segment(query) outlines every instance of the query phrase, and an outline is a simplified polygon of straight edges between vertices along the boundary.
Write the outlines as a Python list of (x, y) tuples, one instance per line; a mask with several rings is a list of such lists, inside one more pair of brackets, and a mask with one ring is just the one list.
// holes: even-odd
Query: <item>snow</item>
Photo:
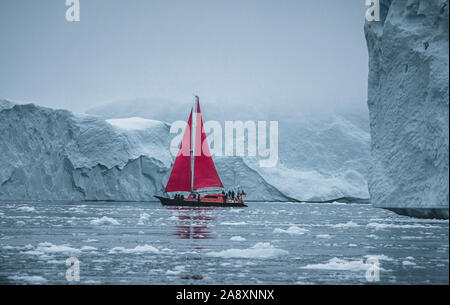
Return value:
[(275, 228), (273, 232), (276, 233), (284, 233), (292, 235), (302, 235), (309, 231), (308, 230), (303, 228), (299, 228), (298, 226), (291, 226), (287, 229)]
[(448, 1), (442, 0), (424, 1), (410, 0), (407, 5), (401, 0), (381, 0), (380, 6), (383, 8), (381, 22), (366, 22), (365, 31), (369, 54), (368, 104), (370, 113), (372, 162), (369, 179), (369, 187), (372, 204), (377, 207), (390, 208), (395, 212), (405, 215), (430, 218), (437, 217), (448, 218), (449, 196), (449, 68), (449, 30), (448, 26), (449, 14)]
[(246, 249), (231, 249), (215, 252), (209, 252), (205, 254), (210, 257), (231, 258), (262, 258), (260, 259), (282, 256), (290, 254), (288, 251), (276, 248), (267, 242), (259, 242), (250, 248)]
[(94, 225), (118, 225), (120, 224), (116, 219), (105, 216), (104, 216), (100, 218), (96, 218), (90, 221), (91, 224)]

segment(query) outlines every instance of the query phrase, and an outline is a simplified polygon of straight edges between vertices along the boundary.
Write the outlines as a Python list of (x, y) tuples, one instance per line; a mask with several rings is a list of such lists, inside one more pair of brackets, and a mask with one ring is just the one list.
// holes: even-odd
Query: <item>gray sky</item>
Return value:
[(199, 94), (204, 102), (251, 102), (284, 103), (309, 107), (327, 107), (331, 105), (366, 106), (368, 58), (363, 31), (365, 0), (108, 0), (81, 0), (81, 22), (70, 23), (65, 20), (65, 0), (0, 0), (0, 98), (34, 103), (57, 108), (65, 108), (80, 112), (94, 106), (114, 101), (141, 98), (162, 98), (191, 103), (193, 93)]

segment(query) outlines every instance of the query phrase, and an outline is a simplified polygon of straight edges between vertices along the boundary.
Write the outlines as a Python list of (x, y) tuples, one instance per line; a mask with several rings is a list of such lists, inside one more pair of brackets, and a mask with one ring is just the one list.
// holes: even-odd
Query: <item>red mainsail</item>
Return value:
[[(214, 164), (207, 141), (199, 105), (198, 97), (196, 97), (195, 112), (195, 124), (193, 124), (193, 112), (191, 112), (183, 137), (179, 151), (177, 156), (168, 182), (166, 187), (165, 192), (189, 192), (201, 189), (212, 188), (223, 188), (223, 185), (219, 177)], [(191, 131), (195, 125), (194, 143), (195, 147), (194, 151), (191, 151)], [(193, 171), (191, 171), (191, 165), (193, 162)]]
[(168, 182), (166, 186), (165, 192), (191, 192), (191, 153), (190, 151), (191, 133), (190, 133), (192, 125), (192, 110), (182, 139), (181, 145), (173, 166)]
[(195, 190), (199, 189), (210, 188), (214, 187), (223, 188), (223, 185), (219, 177), (212, 158), (206, 136), (203, 124), (202, 119), (199, 102), (197, 101), (197, 125), (194, 156), (195, 156), (194, 161), (194, 177), (193, 181)]

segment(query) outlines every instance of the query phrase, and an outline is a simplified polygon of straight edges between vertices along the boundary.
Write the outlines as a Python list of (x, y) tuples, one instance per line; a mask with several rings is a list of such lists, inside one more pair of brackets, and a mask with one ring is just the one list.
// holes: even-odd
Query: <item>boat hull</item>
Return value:
[(248, 206), (243, 203), (232, 202), (213, 202), (209, 201), (207, 202), (199, 200), (179, 200), (165, 197), (155, 196), (154, 197), (158, 199), (159, 199), (162, 205), (164, 206), (168, 206), (191, 207), (246, 207)]

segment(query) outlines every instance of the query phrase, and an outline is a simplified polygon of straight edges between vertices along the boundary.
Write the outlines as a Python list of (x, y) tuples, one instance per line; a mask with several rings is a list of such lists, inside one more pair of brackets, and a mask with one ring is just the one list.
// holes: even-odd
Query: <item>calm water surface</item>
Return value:
[(66, 258), (75, 257), (80, 261), (80, 284), (367, 284), (366, 273), (371, 265), (367, 264), (368, 257), (379, 261), (381, 284), (449, 284), (449, 222), (444, 220), (423, 220), (400, 216), (388, 211), (361, 204), (250, 203), (246, 209), (222, 208), (203, 208), (199, 209), (165, 208), (158, 203), (48, 202), (1, 202), (0, 207), (0, 283), (25, 284), (66, 284)]

